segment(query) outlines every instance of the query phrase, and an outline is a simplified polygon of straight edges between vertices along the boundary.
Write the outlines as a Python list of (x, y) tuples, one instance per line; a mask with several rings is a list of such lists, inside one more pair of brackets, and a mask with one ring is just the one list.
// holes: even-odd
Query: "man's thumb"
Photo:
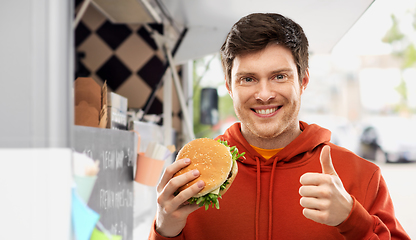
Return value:
[(326, 145), (321, 149), (320, 160), (322, 169), (322, 173), (327, 174), (338, 176), (333, 166), (330, 151), (330, 147), (327, 145)]

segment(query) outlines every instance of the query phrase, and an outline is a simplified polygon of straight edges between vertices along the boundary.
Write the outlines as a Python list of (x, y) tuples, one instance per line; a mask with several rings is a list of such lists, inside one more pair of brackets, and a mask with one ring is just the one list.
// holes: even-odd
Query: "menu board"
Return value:
[(107, 129), (79, 126), (74, 126), (74, 149), (76, 152), (83, 153), (95, 160), (99, 160), (99, 171), (97, 179), (88, 202), (88, 206), (100, 215), (100, 221), (105, 228), (112, 234), (121, 235), (123, 240), (133, 240), (133, 205), (134, 201), (133, 186), (133, 164), (135, 164), (137, 153), (137, 138), (133, 132), (119, 130)]

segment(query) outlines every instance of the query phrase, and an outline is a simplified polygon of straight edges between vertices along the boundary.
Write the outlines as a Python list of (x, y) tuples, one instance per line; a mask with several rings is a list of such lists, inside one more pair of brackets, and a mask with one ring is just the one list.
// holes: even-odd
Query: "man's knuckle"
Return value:
[(328, 209), (330, 205), (329, 201), (321, 201), (320, 205), (320, 209), (327, 210)]
[(173, 166), (171, 165), (167, 167), (165, 171), (165, 174), (172, 175), (174, 174)]
[(177, 180), (178, 179), (172, 179), (168, 182), (169, 186), (170, 186), (175, 189), (177, 189), (181, 186), (180, 185)]
[(178, 211), (173, 212), (171, 213), (171, 217), (174, 219), (179, 220), (182, 218), (182, 213)]
[(323, 188), (319, 191), (319, 195), (323, 198), (325, 199), (330, 198), (331, 195), (329, 190), (327, 188)]
[(185, 189), (184, 191), (183, 191), (176, 196), (176, 197), (179, 202), (185, 202), (187, 199), (185, 195), (186, 193)]
[(321, 182), (323, 182), (325, 184), (329, 184), (333, 181), (330, 179), (330, 176), (326, 174), (322, 174), (321, 177)]
[(167, 204), (162, 207), (163, 211), (167, 214), (171, 214), (170, 215), (172, 214), (174, 209), (173, 208), (171, 205), (172, 204)]
[(328, 212), (325, 211), (323, 212), (319, 215), (318, 216), (319, 221), (322, 223), (326, 223), (328, 221), (329, 217), (329, 216)]
[(157, 197), (156, 201), (157, 199), (157, 203), (160, 207), (161, 206), (165, 203), (164, 202), (161, 196)]

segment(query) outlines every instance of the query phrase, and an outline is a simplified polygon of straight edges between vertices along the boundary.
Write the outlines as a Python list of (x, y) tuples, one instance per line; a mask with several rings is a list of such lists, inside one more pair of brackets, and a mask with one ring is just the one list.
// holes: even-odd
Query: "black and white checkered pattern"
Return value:
[[(92, 5), (90, 5), (78, 25), (75, 31), (76, 56), (78, 60), (76, 64), (76, 77), (91, 77), (101, 85), (106, 80), (109, 88), (116, 93), (128, 98), (129, 108), (133, 108), (138, 109), (143, 108), (153, 89), (155, 89), (159, 80), (164, 74), (165, 59), (147, 30), (139, 24), (114, 24), (110, 21)], [(161, 114), (163, 111), (163, 92), (161, 89), (156, 93), (156, 97), (148, 112), (150, 114)], [(177, 121), (180, 121), (179, 116), (180, 108), (176, 99), (173, 99), (173, 116), (178, 118)], [(163, 26), (159, 24), (148, 24), (154, 29), (163, 34)], [(82, 1), (76, 1), (76, 10), (81, 6)]]

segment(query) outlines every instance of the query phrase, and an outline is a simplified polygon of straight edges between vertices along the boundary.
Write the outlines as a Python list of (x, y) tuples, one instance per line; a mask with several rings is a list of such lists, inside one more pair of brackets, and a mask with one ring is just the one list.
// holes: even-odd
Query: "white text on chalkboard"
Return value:
[(128, 207), (132, 207), (133, 205), (133, 192), (124, 189), (120, 191), (116, 192), (109, 190), (101, 189), (100, 192), (100, 208), (103, 209), (117, 208)]

